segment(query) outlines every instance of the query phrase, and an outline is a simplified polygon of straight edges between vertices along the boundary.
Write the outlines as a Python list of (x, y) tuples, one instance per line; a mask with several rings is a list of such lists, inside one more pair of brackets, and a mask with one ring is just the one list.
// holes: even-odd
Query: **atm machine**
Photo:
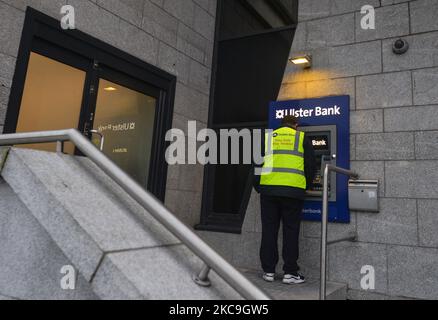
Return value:
[[(272, 102), (270, 106), (270, 129), (275, 129), (281, 126), (281, 121), (284, 116), (293, 115), (299, 118), (300, 124), (298, 130), (304, 131), (312, 143), (316, 155), (317, 169), (312, 188), (308, 191), (303, 212), (305, 220), (320, 221), (322, 213), (322, 203), (323, 175), (326, 164), (332, 164), (346, 169), (350, 169), (350, 96), (336, 96), (326, 98), (283, 101)], [(332, 172), (329, 178), (329, 222), (350, 223), (350, 213), (348, 201), (348, 192), (349, 178)]]

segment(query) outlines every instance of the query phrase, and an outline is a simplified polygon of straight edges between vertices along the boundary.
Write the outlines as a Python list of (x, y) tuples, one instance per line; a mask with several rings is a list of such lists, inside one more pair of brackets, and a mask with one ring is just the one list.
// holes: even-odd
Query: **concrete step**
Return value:
[[(312, 279), (308, 279), (306, 283), (298, 285), (286, 285), (282, 283), (280, 279), (273, 283), (269, 283), (263, 280), (261, 272), (245, 269), (241, 269), (245, 276), (271, 296), (275, 300), (319, 300), (319, 292), (320, 284), (319, 280)], [(327, 282), (327, 300), (346, 300), (347, 296), (347, 285), (333, 282)]]
[[(228, 300), (241, 299), (240, 295), (215, 273), (211, 273), (212, 286), (208, 288), (198, 287), (191, 277), (200, 272), (203, 262), (170, 233), (105, 174), (88, 159), (38, 151), (12, 148), (0, 168), (0, 174), (6, 183), (4, 189), (0, 188), (0, 294), (21, 299), (50, 299), (58, 297), (65, 298), (59, 284), (60, 270), (63, 265), (72, 265), (93, 298), (122, 300), (127, 299), (180, 300)], [(16, 201), (35, 224), (26, 227), (18, 222), (13, 223), (1, 220), (10, 217), (17, 219), (17, 215), (7, 215), (14, 210), (1, 211), (8, 205), (13, 205)], [(26, 269), (14, 279), (21, 285), (15, 285), (7, 275), (12, 274), (16, 266), (34, 266), (37, 272), (29, 273)], [(20, 261), (14, 252), (30, 245), (36, 246), (41, 249), (40, 255), (22, 254)], [(56, 283), (59, 289), (43, 292), (41, 283)], [(56, 248), (65, 259), (56, 259), (52, 254)], [(20, 248), (15, 238), (27, 240)], [(46, 235), (52, 246), (43, 241), (41, 234)], [(41, 231), (37, 233), (28, 231), (33, 227)], [(2, 225), (11, 229), (8, 234)], [(27, 290), (21, 290), (27, 285)], [(28, 249), (30, 253), (36, 251)]]

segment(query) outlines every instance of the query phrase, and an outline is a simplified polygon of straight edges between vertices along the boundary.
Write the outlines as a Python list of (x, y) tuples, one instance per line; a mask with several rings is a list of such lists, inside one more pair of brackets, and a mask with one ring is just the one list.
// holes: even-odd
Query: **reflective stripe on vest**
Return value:
[(304, 172), (304, 132), (300, 132), (290, 128), (284, 127), (266, 135), (265, 149), (266, 153), (260, 181), (260, 185), (271, 186), (282, 186), (293, 187), (302, 189), (306, 189), (306, 180)]

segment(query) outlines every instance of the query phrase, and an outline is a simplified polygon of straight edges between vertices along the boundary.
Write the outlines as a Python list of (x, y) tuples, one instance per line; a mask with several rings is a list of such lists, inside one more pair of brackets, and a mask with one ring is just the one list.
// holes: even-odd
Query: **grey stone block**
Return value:
[(363, 111), (355, 111), (351, 112), (351, 121), (350, 123), (351, 133), (370, 133), (383, 132), (383, 110), (369, 110)]
[[(211, 278), (213, 285), (209, 288), (204, 288), (195, 284), (192, 279), (193, 275), (200, 271), (203, 265), (202, 261), (181, 245), (169, 247), (116, 253), (106, 256), (105, 272), (98, 271), (93, 282), (93, 287), (104, 299), (137, 299), (166, 300), (231, 299), (238, 299), (240, 296), (217, 276), (212, 274)], [(105, 284), (105, 280), (114, 278), (119, 285), (109, 288)]]
[(217, 4), (217, 0), (209, 0), (209, 9), (208, 9), (210, 13), (214, 16), (216, 16)]
[(410, 72), (399, 72), (397, 73), (391, 73), (366, 76), (356, 78), (356, 87), (357, 109), (374, 109), (379, 108), (408, 106), (412, 105), (412, 91), (411, 76)]
[[(176, 88), (175, 107), (174, 105), (175, 112), (186, 117), (187, 119), (200, 121), (204, 123), (208, 122), (209, 99), (208, 95), (202, 93), (192, 88), (181, 83), (178, 83)], [(183, 126), (187, 128), (187, 123)]]
[(242, 236), (235, 234), (230, 234), (214, 232), (202, 231), (198, 231), (197, 234), (208, 244), (224, 257), (227, 261), (232, 262), (233, 258), (234, 247), (240, 240)]
[(203, 93), (207, 95), (210, 95), (211, 70), (198, 62), (194, 60), (191, 60), (190, 68), (189, 85)]
[(168, 72), (176, 76), (181, 83), (187, 84), (189, 80), (189, 72), (191, 60), (189, 57), (183, 54), (172, 47), (169, 46), (162, 42), (161, 41), (159, 45), (158, 62), (158, 66)]
[(414, 247), (406, 247), (390, 246), (388, 254), (388, 290), (390, 295), (426, 299), (438, 299), (438, 250)]
[(165, 6), (164, 5), (164, 0), (150, 0), (151, 2), (161, 7)]
[(419, 227), (419, 231), (420, 245), (425, 246), (434, 247), (438, 248), (438, 235), (436, 231), (438, 223), (438, 200), (418, 200), (418, 211)]
[(97, 4), (111, 12), (115, 13), (116, 15), (132, 24), (137, 26), (141, 26), (143, 14), (144, 0), (97, 0)]
[(415, 147), (416, 159), (429, 160), (434, 160), (438, 159), (438, 131), (427, 131), (423, 132), (415, 132)]
[(330, 0), (308, 0), (306, 1), (300, 1), (298, 8), (298, 20), (303, 21), (322, 17), (326, 17), (330, 15)]
[(387, 197), (408, 198), (435, 198), (438, 193), (438, 186), (436, 182), (438, 178), (438, 165), (436, 161), (394, 161), (394, 162), (385, 162), (385, 181), (386, 179), (385, 193)]
[(19, 43), (21, 38), (22, 27), (24, 22), (24, 16), (25, 16), (23, 12), (13, 7), (2, 2), (0, 5), (0, 44), (1, 42), (0, 52), (15, 57), (17, 56), (18, 52)]
[(384, 196), (385, 183), (384, 174), (384, 161), (351, 161), (351, 170), (358, 173), (361, 179), (366, 180), (379, 180), (379, 196), (382, 197)]
[(214, 41), (215, 29), (215, 18), (209, 13), (204, 9), (198, 6), (195, 6), (194, 11), (195, 9), (194, 21), (193, 26), (194, 30), (210, 41)]
[(384, 112), (384, 127), (385, 131), (413, 131), (430, 130), (434, 130), (438, 129), (438, 117), (436, 116), (438, 109), (438, 105), (434, 105), (432, 106), (424, 106), (397, 108), (386, 109)]
[(4, 123), (6, 116), (8, 101), (9, 101), (10, 89), (2, 85), (0, 85), (0, 123)]
[[(69, 4), (75, 8), (76, 21), (75, 19), (76, 28), (112, 45), (117, 46), (122, 37), (128, 34), (121, 34), (120, 29), (120, 18), (95, 4), (89, 1), (77, 0), (69, 0)], [(130, 23), (124, 22), (125, 25)]]
[(251, 195), (248, 205), (243, 226), (242, 230), (246, 232), (261, 232), (261, 214), (260, 199), (260, 195), (253, 189)]
[(307, 48), (310, 49), (354, 43), (355, 39), (354, 30), (354, 14), (347, 14), (344, 15), (315, 20), (307, 22)]
[(418, 1), (414, 1), (410, 3), (411, 24), (412, 32), (413, 33), (425, 32), (434, 30), (438, 30), (438, 23), (436, 18), (438, 15), (438, 2), (431, 0), (422, 0)]
[(174, 190), (168, 189), (166, 193), (166, 199), (165, 203), (169, 210), (173, 213), (181, 220), (189, 226), (192, 227), (199, 224), (200, 215), (201, 209), (202, 196), (201, 192), (186, 191), (178, 190)]
[(299, 22), (296, 29), (295, 34), (292, 45), (291, 52), (301, 51), (306, 49), (307, 47), (307, 23), (301, 23)]
[[(351, 217), (351, 222), (347, 224), (342, 223), (328, 223), (328, 240), (332, 241), (346, 237), (352, 235), (356, 230), (356, 214), (352, 212)], [(302, 227), (303, 231), (304, 238), (312, 238), (321, 239), (321, 222), (317, 222), (303, 221)]]
[(0, 186), (0, 223), (1, 227), (0, 238), (0, 292), (4, 295), (20, 299), (55, 300), (98, 299), (81, 273), (77, 274), (76, 290), (62, 290), (61, 285), (61, 279), (64, 275), (60, 271), (63, 266), (72, 264), (62, 252), (50, 236), (32, 215), (26, 207), (8, 185), (3, 182)]
[(262, 270), (259, 256), (261, 241), (261, 233), (254, 233), (246, 232), (242, 234), (240, 240), (235, 245), (233, 249), (233, 259), (232, 264), (238, 268), (242, 268), (254, 270)]
[(329, 280), (348, 284), (349, 289), (354, 289), (361, 290), (361, 280), (363, 276), (361, 272), (362, 267), (368, 265), (374, 267), (376, 280), (375, 283), (375, 293), (387, 293), (387, 252), (386, 245), (363, 243), (343, 243), (331, 246), (329, 250)]
[[(33, 213), (67, 255), (78, 267), (88, 280), (93, 274), (103, 252), (107, 252), (179, 243), (176, 239), (160, 225), (152, 217), (121, 190), (122, 189), (107, 180), (111, 180), (86, 159), (77, 159), (67, 156), (60, 156), (56, 154), (26, 150), (14, 150), (10, 155), (3, 174)], [(16, 180), (17, 175), (22, 178)], [(144, 223), (139, 223), (139, 219)]]
[[(350, 106), (353, 111), (355, 108), (356, 95), (355, 84), (355, 78), (351, 77), (352, 78), (333, 79), (321, 80), (306, 82), (305, 85), (306, 98), (313, 98), (329, 96), (342, 95), (350, 95)], [(300, 83), (296, 83), (295, 85), (300, 85)]]
[(373, 42), (368, 42), (336, 47), (330, 48), (329, 55), (329, 69), (334, 71), (330, 73), (332, 77), (343, 77), (363, 75), (381, 72), (382, 67), (381, 62), (381, 45), (380, 41), (371, 41)]
[[(16, 151), (11, 150), (8, 157), (8, 160), (2, 172), (3, 179), (5, 179), (38, 221), (46, 230), (57, 245), (80, 272), (84, 276), (87, 281), (90, 280), (103, 254), (101, 250), (89, 235), (85, 233), (73, 217), (68, 214), (57, 200), (53, 198), (48, 190), (41, 184), (39, 180), (18, 155)], [(38, 160), (34, 162), (38, 165)], [(51, 168), (50, 164), (47, 168)]]
[(378, 133), (374, 134), (359, 134), (356, 138), (356, 160), (403, 160), (414, 159), (414, 140), (413, 133)]
[(364, 242), (372, 242), (403, 245), (418, 245), (418, 234), (416, 201), (407, 199), (380, 199), (380, 213), (357, 213), (357, 228), (359, 241)]
[(197, 192), (201, 195), (203, 188), (204, 166), (198, 164), (196, 165), (186, 165), (180, 166), (180, 174), (179, 179), (178, 190), (185, 191), (192, 191)]
[[(359, 11), (360, 13), (361, 8), (365, 5), (371, 5), (376, 8), (380, 6), (380, 4), (378, 0), (330, 0), (331, 4), (330, 11), (332, 15), (344, 13), (349, 12)], [(304, 0), (305, 3), (306, 0)]]
[(163, 8), (172, 15), (182, 22), (188, 26), (192, 27), (194, 22), (195, 8), (195, 3), (191, 0), (182, 1), (178, 0), (164, 0)]
[(27, 6), (29, 6), (33, 8), (51, 16), (59, 20), (61, 16), (60, 11), (63, 5), (67, 4), (67, 0), (6, 0), (2, 1), (22, 11), (25, 11)]
[(376, 27), (374, 30), (370, 29), (364, 30), (361, 26), (361, 20), (363, 16), (360, 11), (356, 12), (356, 41), (366, 41), (408, 35), (409, 33), (409, 12), (408, 3), (403, 3), (405, 4), (396, 5), (389, 7), (375, 8), (376, 23)]
[[(125, 227), (132, 227), (132, 222), (136, 223), (141, 222), (141, 231), (147, 235), (138, 235), (125, 239), (129, 241), (134, 239), (141, 242), (132, 247), (135, 248), (142, 242), (145, 244), (150, 243), (152, 247), (162, 245), (170, 245), (179, 243), (179, 240), (175, 237), (160, 223), (136, 201), (131, 197), (117, 184), (93, 163), (89, 159), (79, 157), (71, 160), (71, 165), (77, 173), (82, 171), (92, 179), (92, 185), (97, 184), (102, 192), (114, 203), (118, 206), (125, 208), (124, 212), (128, 214), (128, 220), (132, 220)], [(126, 222), (126, 217), (119, 217), (119, 222)], [(136, 227), (130, 231), (135, 231)], [(127, 231), (122, 231), (122, 234)], [(77, 160), (79, 164), (74, 161)]]
[(350, 134), (350, 160), (356, 160), (356, 135), (352, 134)]
[(10, 88), (11, 86), (15, 68), (16, 59), (10, 56), (2, 54), (0, 54), (0, 86), (2, 86)]
[(414, 90), (414, 105), (438, 104), (438, 68), (433, 68), (431, 69), (426, 69), (415, 71), (413, 72)]
[(178, 20), (159, 7), (148, 0), (145, 3), (144, 7), (142, 25), (142, 29), (153, 36), (170, 45), (176, 47), (177, 42), (178, 24)]
[(400, 3), (409, 2), (413, 0), (381, 0), (381, 5), (384, 6), (396, 4)]
[(177, 49), (200, 63), (204, 63), (207, 57), (207, 52), (209, 47), (213, 47), (212, 43), (210, 43), (202, 36), (183, 24), (178, 24), (177, 43)]
[(118, 31), (119, 37), (116, 45), (123, 50), (141, 59), (154, 65), (157, 65), (158, 61), (158, 55), (159, 41), (148, 34), (141, 29), (128, 23), (121, 19), (120, 24), (120, 30)]
[(300, 240), (300, 255), (298, 263), (300, 267), (302, 273), (307, 277), (313, 279), (320, 279), (320, 239), (312, 238), (305, 238)]
[(303, 99), (307, 98), (306, 83), (307, 82), (299, 82), (297, 83), (283, 83), (281, 86), (278, 98), (278, 100), (286, 100), (299, 99)]
[(409, 44), (409, 49), (405, 54), (401, 55), (394, 54), (392, 47), (397, 38), (383, 40), (382, 46), (383, 54), (383, 71), (387, 72), (394, 71), (415, 69), (438, 66), (438, 47), (436, 44), (438, 40), (438, 32), (430, 32), (432, 33), (427, 33), (403, 37)]
[(375, 293), (371, 291), (361, 290), (355, 290), (349, 289), (347, 292), (347, 299), (350, 300), (367, 300), (372, 301), (383, 300), (387, 300), (390, 298), (386, 295), (384, 294)]
[(208, 11), (210, 6), (210, 0), (194, 0), (194, 2), (206, 11)]

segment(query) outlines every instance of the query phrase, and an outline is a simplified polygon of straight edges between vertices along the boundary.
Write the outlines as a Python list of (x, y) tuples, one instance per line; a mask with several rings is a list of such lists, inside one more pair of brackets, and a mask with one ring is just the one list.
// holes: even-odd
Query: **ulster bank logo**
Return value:
[(276, 113), (276, 119), (283, 119), (285, 115), (285, 110), (277, 110)]

